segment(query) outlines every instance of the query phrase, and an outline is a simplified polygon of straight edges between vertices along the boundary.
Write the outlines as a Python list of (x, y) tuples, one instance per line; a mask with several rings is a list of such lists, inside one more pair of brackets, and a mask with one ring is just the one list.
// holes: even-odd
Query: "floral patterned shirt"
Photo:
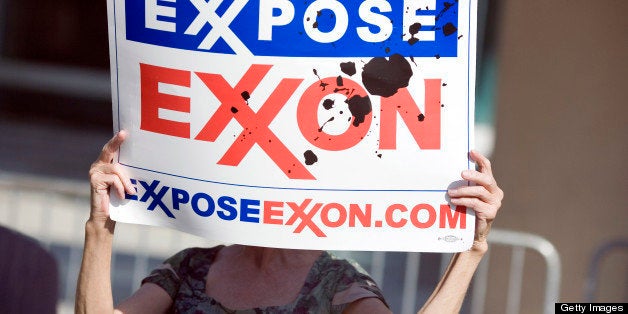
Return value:
[(292, 303), (279, 306), (274, 306), (244, 310), (232, 310), (225, 307), (205, 293), (206, 283), (205, 278), (211, 265), (222, 246), (210, 248), (189, 248), (178, 253), (166, 260), (162, 266), (154, 270), (141, 283), (154, 283), (162, 288), (170, 295), (174, 302), (170, 310), (171, 313), (239, 313), (243, 314), (254, 313), (340, 313), (352, 302), (363, 298), (374, 297), (379, 299), (386, 304), (382, 293), (371, 278), (357, 264), (338, 258), (327, 252), (323, 252), (313, 264), (297, 297)]

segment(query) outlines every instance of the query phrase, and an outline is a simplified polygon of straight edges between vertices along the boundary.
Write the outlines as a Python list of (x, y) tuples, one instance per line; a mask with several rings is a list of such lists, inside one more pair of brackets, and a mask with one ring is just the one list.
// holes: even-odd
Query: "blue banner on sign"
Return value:
[(227, 54), (244, 54), (260, 56), (307, 57), (382, 57), (397, 53), (407, 57), (457, 57), (457, 40), (464, 35), (458, 33), (458, 1), (435, 0), (436, 7), (414, 7), (417, 1), (385, 0), (346, 1), (325, 0), (307, 1), (267, 0), (126, 0), (126, 35), (128, 40), (172, 48)]

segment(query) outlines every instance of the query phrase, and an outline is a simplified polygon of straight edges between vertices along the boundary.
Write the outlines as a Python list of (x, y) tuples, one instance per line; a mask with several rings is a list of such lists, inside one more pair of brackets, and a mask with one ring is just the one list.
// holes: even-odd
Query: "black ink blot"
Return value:
[(355, 95), (345, 101), (348, 105), (349, 110), (354, 118), (353, 125), (357, 127), (360, 124), (365, 121), (365, 116), (369, 114), (372, 110), (371, 102), (368, 96), (363, 96)]
[(242, 98), (246, 101), (248, 101), (250, 99), (250, 95), (248, 91), (243, 91), (241, 94)]
[(318, 160), (317, 156), (310, 150), (308, 150), (304, 152), (305, 162), (306, 165), (311, 165), (317, 162)]
[(420, 24), (422, 23), (415, 23), (410, 26), (409, 25), (409, 30), (408, 30), (412, 38), (408, 39), (408, 44), (413, 45), (420, 40), (414, 36), (419, 32), (419, 31), (422, 25)]
[(412, 63), (414, 63), (414, 65), (418, 67), (417, 62), (416, 64), (415, 60), (413, 56), (411, 56), (409, 57)]
[(420, 29), (422, 25), (420, 24), (422, 23), (415, 23), (409, 26), (409, 33), (412, 35), (416, 35)]
[(234, 112), (234, 114), (238, 112), (238, 109), (234, 107), (230, 107), (232, 108), (230, 109), (233, 114)]
[(457, 31), (457, 28), (450, 22), (446, 24), (445, 24), (442, 29), (443, 33), (445, 36), (449, 36), (453, 34)]
[(370, 94), (385, 97), (393, 96), (400, 88), (407, 87), (410, 79), (413, 73), (409, 62), (402, 56), (398, 54), (392, 54), (387, 61), (384, 57), (377, 57), (372, 59), (364, 66), (362, 74), (362, 81), (364, 86)]
[(336, 118), (332, 117), (328, 119), (318, 130), (318, 132), (322, 132), (323, 129), (325, 125), (329, 122), (334, 120)]
[(355, 63), (353, 62), (344, 62), (339, 64), (342, 72), (350, 76), (356, 74), (356, 70)]
[(418, 121), (422, 122), (422, 120), (423, 122), (425, 118), (424, 114), (419, 114), (418, 117)]
[(340, 76), (339, 75), (336, 79), (336, 85), (339, 86), (343, 86), (343, 78)]
[(324, 109), (329, 110), (333, 107), (334, 103), (334, 100), (330, 99), (325, 99), (322, 105), (323, 105)]

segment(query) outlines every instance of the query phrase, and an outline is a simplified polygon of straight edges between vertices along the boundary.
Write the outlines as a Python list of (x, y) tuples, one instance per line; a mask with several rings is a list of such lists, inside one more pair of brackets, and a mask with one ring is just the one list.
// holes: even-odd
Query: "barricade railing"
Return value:
[[(604, 260), (613, 253), (624, 253), (628, 252), (628, 238), (619, 238), (604, 242), (596, 248), (589, 262), (584, 289), (584, 300), (587, 302), (596, 302), (596, 293), (598, 288), (600, 276)], [(628, 282), (625, 282), (624, 287), (626, 287)], [(628, 299), (628, 292), (626, 292), (626, 296)]]
[[(38, 240), (55, 255), (59, 262), (60, 284), (59, 313), (72, 313), (75, 287), (82, 254), (84, 224), (89, 214), (89, 186), (87, 182), (78, 182), (47, 178), (16, 176), (0, 172), (0, 224), (21, 232)], [(138, 287), (141, 279), (165, 258), (186, 247), (197, 246), (213, 246), (217, 243), (170, 229), (120, 223), (116, 228), (112, 266), (113, 275), (114, 300), (120, 301)], [(435, 267), (442, 275), (452, 254), (443, 254), (440, 258), (423, 261), (423, 253), (352, 252), (335, 252), (342, 257), (353, 258), (364, 266), (388, 296), (401, 296), (391, 306), (396, 313), (414, 313), (426, 296), (419, 289), (420, 280), (419, 275), (421, 267)], [(490, 246), (508, 246), (512, 249), (507, 302), (505, 313), (518, 313), (521, 303), (524, 257), (525, 250), (531, 250), (540, 254), (546, 261), (546, 279), (544, 283), (544, 313), (552, 313), (554, 304), (558, 301), (561, 265), (557, 251), (551, 243), (537, 235), (493, 228), (489, 237)], [(490, 262), (490, 249), (475, 275), (470, 294), (468, 312), (476, 314), (484, 312)], [(386, 280), (387, 276), (402, 276), (399, 282)], [(395, 268), (386, 263), (392, 263), (405, 266)], [(439, 261), (440, 265), (433, 265), (434, 260)], [(405, 260), (400, 262), (392, 257)]]

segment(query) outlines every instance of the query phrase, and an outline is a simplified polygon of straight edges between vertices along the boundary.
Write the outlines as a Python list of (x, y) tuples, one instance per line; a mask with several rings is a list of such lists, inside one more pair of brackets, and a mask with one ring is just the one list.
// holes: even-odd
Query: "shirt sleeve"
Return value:
[(158, 285), (168, 293), (173, 300), (174, 300), (181, 284), (181, 276), (180, 271), (182, 264), (186, 260), (191, 249), (185, 249), (165, 260), (163, 264), (154, 269), (147, 277), (142, 280), (141, 284), (150, 283)]
[(357, 263), (345, 260), (343, 264), (344, 269), (340, 274), (340, 278), (337, 278), (337, 284), (331, 303), (333, 311), (331, 312), (340, 313), (351, 303), (364, 298), (376, 298), (383, 302), (388, 307), (389, 307), (380, 288), (379, 288), (375, 282)]

